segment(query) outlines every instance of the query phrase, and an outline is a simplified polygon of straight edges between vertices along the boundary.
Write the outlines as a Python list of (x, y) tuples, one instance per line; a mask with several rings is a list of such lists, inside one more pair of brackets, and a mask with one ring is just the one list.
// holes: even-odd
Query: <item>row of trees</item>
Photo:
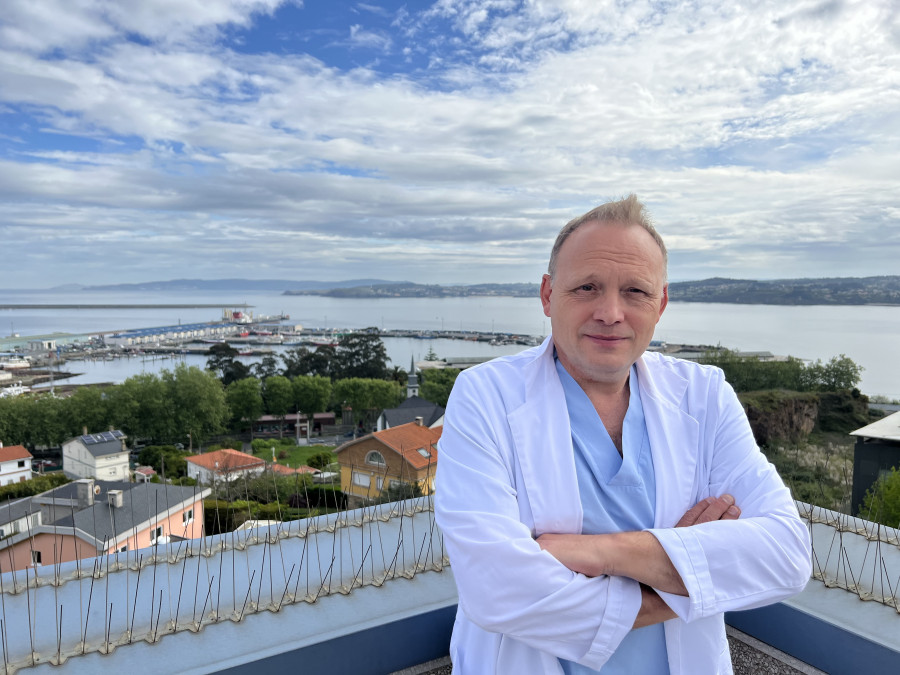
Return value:
[(728, 381), (736, 391), (741, 392), (777, 389), (806, 392), (837, 391), (852, 389), (859, 383), (863, 368), (843, 354), (832, 358), (826, 364), (819, 360), (810, 363), (791, 357), (784, 361), (762, 361), (756, 357), (742, 356), (731, 350), (721, 349), (704, 355), (701, 362), (722, 368)]
[(301, 347), (284, 353), (281, 366), (273, 355), (250, 367), (237, 360), (238, 351), (226, 344), (212, 346), (206, 370), (179, 364), (173, 371), (133, 376), (120, 385), (103, 388), (80, 387), (67, 399), (46, 395), (34, 395), (0, 400), (0, 437), (6, 442), (34, 446), (55, 446), (87, 429), (91, 433), (112, 427), (121, 429), (133, 439), (150, 439), (159, 443), (199, 444), (227, 430), (240, 431), (251, 427), (253, 421), (266, 413), (282, 419), (293, 411), (309, 414), (350, 405), (356, 421), (371, 418), (374, 410), (397, 405), (403, 396), (400, 382), (405, 381), (406, 372), (388, 370), (386, 350), (375, 328), (341, 337), (337, 347), (325, 346), (313, 351)]
[(298, 376), (291, 379), (277, 374), (262, 381), (252, 376), (233, 382), (226, 387), (212, 372), (179, 363), (174, 370), (153, 374), (146, 373), (129, 378), (122, 384), (102, 388), (81, 387), (66, 399), (44, 394), (0, 399), (0, 438), (7, 444), (23, 444), (29, 446), (58, 446), (66, 439), (83, 433), (84, 429), (91, 433), (112, 428), (122, 429), (131, 439), (148, 439), (158, 443), (179, 443), (192, 447), (226, 431), (241, 431), (265, 413), (281, 418), (294, 411), (310, 414), (327, 410), (332, 404), (339, 409), (350, 404), (357, 420), (371, 418), (375, 410), (398, 405), (402, 395), (400, 385), (393, 381), (352, 378), (334, 382), (323, 376)]
[(299, 376), (320, 376), (333, 381), (352, 378), (393, 380), (403, 383), (407, 374), (399, 367), (389, 369), (386, 350), (376, 328), (370, 328), (365, 331), (341, 335), (336, 346), (324, 345), (311, 349), (300, 347), (288, 350), (278, 358), (272, 355), (265, 356), (260, 362), (250, 366), (238, 360), (239, 351), (226, 343), (213, 345), (209, 351), (210, 356), (206, 367), (217, 374), (225, 385), (251, 376), (263, 381), (277, 375), (293, 378)]
[(224, 430), (230, 416), (222, 386), (212, 373), (180, 363), (173, 371), (163, 370), (159, 375), (144, 373), (127, 379), (123, 384), (103, 388), (79, 387), (70, 397), (62, 398), (47, 394), (31, 395), (0, 399), (0, 436), (5, 442), (35, 446), (57, 446), (68, 438), (82, 433), (85, 428), (91, 434), (111, 427), (122, 429), (130, 436), (188, 443), (201, 441)]

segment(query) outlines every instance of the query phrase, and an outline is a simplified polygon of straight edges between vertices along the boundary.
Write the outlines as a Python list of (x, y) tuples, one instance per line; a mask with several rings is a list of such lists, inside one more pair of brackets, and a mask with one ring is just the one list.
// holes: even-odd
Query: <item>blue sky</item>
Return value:
[(366, 277), (441, 283), (537, 281), (544, 269), (552, 238), (565, 221), (608, 199), (635, 192), (646, 202), (670, 248), (670, 278), (844, 276), (900, 273), (900, 18), (891, 0), (803, 2), (722, 2), (570, 0), (439, 0), (435, 2), (368, 2), (253, 0), (5, 0), (0, 22), (0, 228), (7, 289), (192, 277), (339, 279)]

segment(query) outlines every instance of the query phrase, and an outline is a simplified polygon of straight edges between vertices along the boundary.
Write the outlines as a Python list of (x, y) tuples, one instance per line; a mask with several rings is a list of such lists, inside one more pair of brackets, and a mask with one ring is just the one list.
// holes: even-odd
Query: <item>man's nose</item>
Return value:
[(622, 301), (617, 293), (603, 293), (596, 299), (592, 318), (596, 321), (610, 325), (623, 321), (623, 316)]

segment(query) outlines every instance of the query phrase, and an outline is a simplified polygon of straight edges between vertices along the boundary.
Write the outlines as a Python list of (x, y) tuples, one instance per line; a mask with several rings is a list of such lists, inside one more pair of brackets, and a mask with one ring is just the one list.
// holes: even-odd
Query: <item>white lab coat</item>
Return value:
[[(583, 514), (577, 484), (568, 414), (553, 358), (552, 337), (541, 346), (467, 370), (459, 376), (448, 403), (441, 440), (436, 481), (436, 517), (444, 538), (459, 592), (459, 609), (450, 646), (455, 675), (561, 673), (558, 656), (600, 669), (631, 628), (641, 603), (639, 584), (629, 578), (605, 576), (590, 578), (569, 571), (533, 540), (542, 533), (581, 533)], [(655, 534), (686, 584), (688, 598), (659, 593), (679, 617), (664, 624), (671, 675), (732, 673), (722, 612), (766, 605), (802, 591), (811, 573), (809, 535), (783, 482), (758, 449), (741, 406), (720, 370), (647, 352), (636, 364), (656, 478)], [(741, 519), (674, 529), (674, 525), (686, 511), (704, 497), (731, 493), (742, 510)]]

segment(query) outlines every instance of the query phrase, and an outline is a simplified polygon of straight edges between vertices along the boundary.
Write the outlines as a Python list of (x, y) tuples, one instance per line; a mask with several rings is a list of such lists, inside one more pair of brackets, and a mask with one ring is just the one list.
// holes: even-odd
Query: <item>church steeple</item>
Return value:
[(410, 398), (414, 396), (418, 396), (419, 390), (419, 384), (415, 369), (415, 365), (413, 356), (411, 356), (411, 362), (408, 376), (407, 393), (407, 398)]

